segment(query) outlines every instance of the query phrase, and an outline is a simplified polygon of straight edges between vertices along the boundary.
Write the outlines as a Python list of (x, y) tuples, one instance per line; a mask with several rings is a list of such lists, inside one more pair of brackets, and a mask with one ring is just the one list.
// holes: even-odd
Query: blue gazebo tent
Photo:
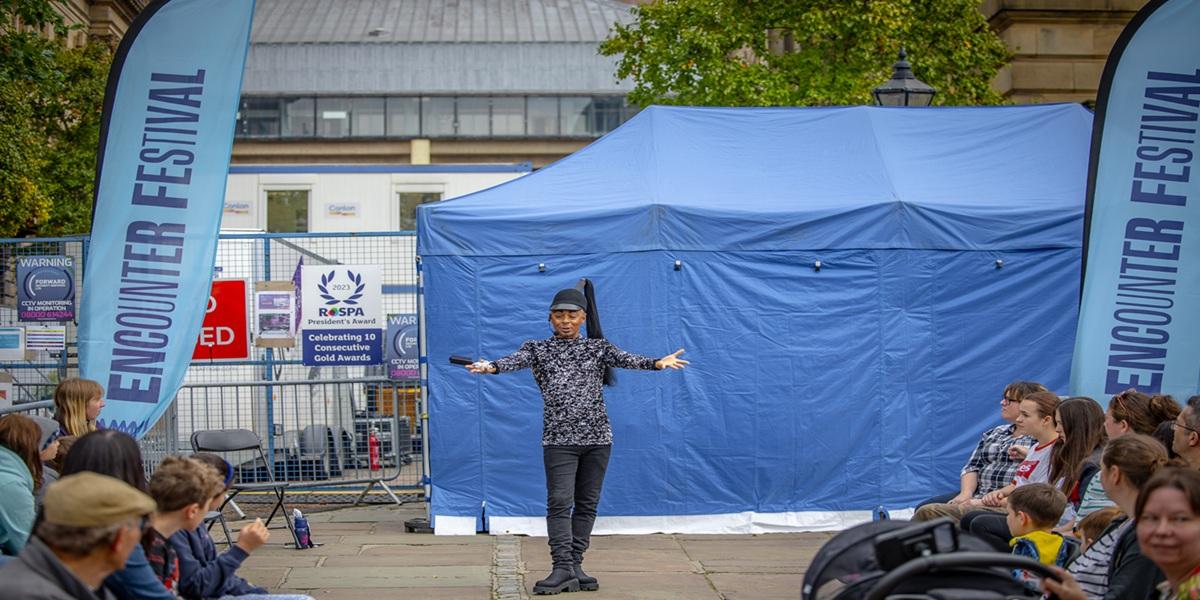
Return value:
[(597, 532), (744, 532), (840, 528), (880, 504), (895, 508), (956, 488), (959, 469), (983, 428), (996, 425), (1002, 387), (1012, 379), (1036, 379), (1059, 391), (1066, 387), (1076, 322), (1086, 169), (1092, 114), (1077, 104), (978, 108), (648, 108), (613, 133), (545, 169), (489, 190), (419, 208), (417, 249), (422, 258), (429, 366), (432, 508), (438, 533), (474, 532), (479, 523), (492, 532), (544, 533), (545, 493), (540, 444), (541, 399), (529, 373), (474, 377), (445, 361), (450, 353), (496, 358), (515, 350), (523, 340), (549, 336), (546, 306), (554, 292), (586, 276), (595, 281), (605, 333), (612, 342), (631, 352), (660, 356), (682, 347), (693, 366), (682, 373), (619, 372), (618, 385), (605, 391), (615, 439)]

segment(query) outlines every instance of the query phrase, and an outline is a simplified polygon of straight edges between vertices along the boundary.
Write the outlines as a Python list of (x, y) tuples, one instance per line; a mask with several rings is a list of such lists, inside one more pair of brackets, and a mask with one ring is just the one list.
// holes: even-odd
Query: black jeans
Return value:
[(552, 561), (555, 567), (568, 567), (582, 561), (582, 556), (589, 546), (591, 533), (611, 450), (611, 445), (596, 446), (547, 446), (543, 448), (547, 490), (547, 528)]
[(1009, 540), (1013, 537), (1009, 529), (1005, 514), (986, 511), (973, 511), (968, 513), (961, 519), (960, 526), (962, 530), (968, 531), (986, 542), (998, 551), (1003, 552), (1010, 552)]

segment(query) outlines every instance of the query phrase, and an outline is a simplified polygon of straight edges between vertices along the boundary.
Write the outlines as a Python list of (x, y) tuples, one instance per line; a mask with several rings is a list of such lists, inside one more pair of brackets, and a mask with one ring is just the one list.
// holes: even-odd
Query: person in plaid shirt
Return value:
[(1022, 461), (1028, 448), (1033, 445), (1033, 440), (1026, 436), (1016, 436), (1014, 423), (1020, 402), (1024, 397), (1034, 392), (1047, 391), (1044, 386), (1036, 382), (1016, 381), (1006, 386), (1001, 402), (1001, 416), (1007, 423), (984, 432), (979, 442), (961, 471), (960, 478), (960, 490), (933, 497), (919, 505), (913, 519), (917, 521), (925, 521), (944, 516), (960, 519), (968, 510), (979, 510), (979, 506), (971, 506), (970, 502), (1011, 483), (1016, 470)]

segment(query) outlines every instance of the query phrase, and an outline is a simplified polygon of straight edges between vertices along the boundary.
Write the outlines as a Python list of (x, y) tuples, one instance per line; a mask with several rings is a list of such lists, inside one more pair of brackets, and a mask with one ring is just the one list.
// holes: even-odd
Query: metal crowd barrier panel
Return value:
[(190, 433), (185, 440), (182, 433), (214, 429), (248, 429), (258, 434), (267, 457), (267, 464), (248, 454), (225, 456), (237, 468), (242, 482), (266, 481), (270, 477), (293, 484), (288, 495), (356, 494), (355, 505), (367, 499), (376, 487), (389, 501), (402, 504), (398, 490), (415, 499), (423, 487), (425, 438), (420, 421), (419, 385), (379, 378), (364, 377), (329, 381), (276, 381), (185, 384), (177, 394), (173, 406), (155, 428), (142, 441), (144, 460), (157, 463), (165, 454), (190, 452)]
[[(309, 491), (320, 503), (378, 499), (394, 501), (399, 497), (421, 498), (427, 469), (419, 383), (384, 379), (386, 366), (304, 366), (299, 348), (250, 347), (248, 358), (233, 360), (193, 360), (172, 406), (140, 442), (148, 472), (167, 454), (190, 451), (190, 435), (195, 429), (231, 427), (253, 429), (261, 438), (271, 465), (259, 465), (299, 485), (292, 490)], [(393, 232), (251, 233), (222, 232), (213, 268), (214, 279), (242, 279), (248, 281), (247, 314), (254, 314), (251, 289), (259, 281), (295, 282), (302, 266), (375, 265), (381, 269), (383, 314), (418, 314), (418, 278), (414, 231)], [(0, 360), (0, 371), (13, 380), (13, 407), (1, 411), (53, 415), (53, 392), (56, 382), (79, 375), (75, 321), (48, 324), (65, 326), (65, 347), (55, 350), (29, 348), (21, 359)], [(56, 238), (0, 239), (0, 327), (38, 327), (18, 320), (17, 266), (21, 258), (35, 256), (68, 256), (74, 260), (77, 305), (87, 296), (82, 277), (90, 246), (87, 235)], [(377, 443), (379, 455), (372, 470), (371, 447)]]

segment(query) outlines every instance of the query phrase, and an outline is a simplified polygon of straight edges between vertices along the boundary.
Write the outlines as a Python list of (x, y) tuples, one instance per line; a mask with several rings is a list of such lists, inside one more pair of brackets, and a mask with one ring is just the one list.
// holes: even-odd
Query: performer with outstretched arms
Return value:
[[(530, 368), (544, 399), (543, 451), (547, 488), (547, 528), (553, 568), (549, 576), (534, 585), (534, 594), (556, 594), (564, 591), (595, 590), (599, 587), (596, 579), (585, 574), (581, 567), (583, 554), (587, 550), (611, 450), (612, 432), (602, 393), (602, 386), (615, 384), (612, 368), (655, 370), (684, 368), (688, 361), (678, 358), (683, 348), (660, 359), (626, 353), (603, 338), (591, 282), (583, 279), (583, 290), (570, 288), (559, 291), (550, 305), (549, 319), (554, 335), (547, 339), (526, 341), (515, 353), (495, 361), (481, 360), (466, 366), (469, 372), (495, 374)], [(580, 328), (587, 323), (587, 337), (580, 336)]]

